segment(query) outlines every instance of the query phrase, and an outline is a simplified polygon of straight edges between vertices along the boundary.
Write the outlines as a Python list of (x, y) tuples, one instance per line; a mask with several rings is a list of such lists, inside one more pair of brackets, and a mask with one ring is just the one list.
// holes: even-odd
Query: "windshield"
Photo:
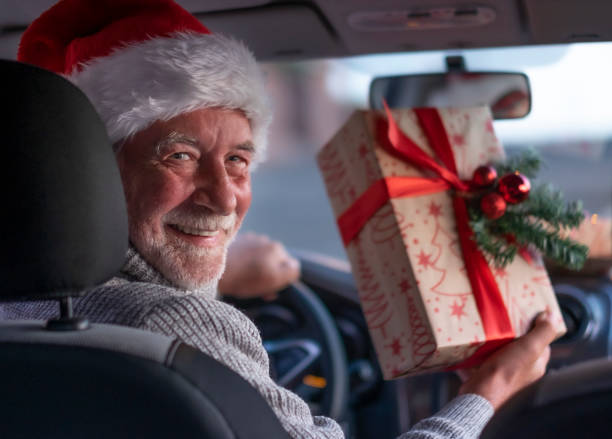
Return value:
[[(354, 109), (367, 107), (369, 83), (373, 77), (407, 73), (443, 72), (445, 56), (459, 54), (455, 52), (426, 52), (414, 54), (375, 55), (347, 58), (263, 65), (275, 110), (267, 162), (256, 170), (253, 177), (253, 203), (243, 229), (265, 233), (281, 241), (290, 248), (318, 252), (344, 259), (345, 255), (315, 160), (315, 153), (342, 125)], [(590, 215), (596, 214), (600, 218), (612, 218), (612, 87), (609, 83), (609, 73), (612, 69), (612, 43), (585, 44), (470, 50), (460, 52), (469, 70), (521, 71), (527, 74), (531, 83), (532, 112), (524, 119), (495, 121), (494, 128), (508, 153), (524, 148), (533, 147), (540, 151), (544, 164), (540, 179), (554, 184), (563, 191), (567, 199), (581, 199)]]

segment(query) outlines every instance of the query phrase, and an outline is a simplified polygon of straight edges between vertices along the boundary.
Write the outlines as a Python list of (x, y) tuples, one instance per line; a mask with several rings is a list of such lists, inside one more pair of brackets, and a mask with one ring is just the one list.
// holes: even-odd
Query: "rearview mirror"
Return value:
[(529, 84), (527, 76), (521, 73), (491, 72), (468, 72), (462, 71), (436, 74), (428, 74), (382, 77), (374, 79), (370, 87), (370, 106), (375, 109), (382, 109), (382, 103), (384, 98), (391, 108), (427, 107), (462, 107), (487, 105), (491, 107), (494, 119), (511, 119), (525, 117), (531, 110), (531, 98)]

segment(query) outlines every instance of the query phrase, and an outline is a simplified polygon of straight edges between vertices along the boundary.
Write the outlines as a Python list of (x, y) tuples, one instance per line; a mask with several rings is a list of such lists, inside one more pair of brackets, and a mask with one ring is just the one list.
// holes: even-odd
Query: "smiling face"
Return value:
[(215, 288), (224, 268), (227, 248), (240, 226), (251, 202), (250, 165), (254, 152), (249, 122), (241, 112), (218, 109), (203, 109), (180, 115), (168, 121), (155, 123), (125, 142), (117, 154), (117, 158), (126, 196), (131, 242), (146, 260), (177, 286), (189, 289)]

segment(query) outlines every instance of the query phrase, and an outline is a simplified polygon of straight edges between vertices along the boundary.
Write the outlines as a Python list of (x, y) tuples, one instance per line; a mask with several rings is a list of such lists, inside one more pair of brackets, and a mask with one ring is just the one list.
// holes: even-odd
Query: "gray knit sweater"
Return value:
[[(217, 299), (209, 292), (179, 290), (140, 257), (138, 253), (130, 248), (126, 264), (122, 270), (121, 275), (92, 290), (85, 296), (75, 300), (74, 306), (76, 314), (85, 315), (93, 322), (123, 325), (152, 331), (176, 338), (203, 351), (237, 372), (259, 391), (270, 405), (285, 428), (293, 438), (342, 438), (343, 434), (337, 423), (328, 418), (311, 415), (308, 405), (295, 394), (275, 384), (270, 377), (268, 358), (257, 329), (247, 317), (235, 308)], [(464, 395), (455, 399), (436, 415), (420, 422), (410, 431), (401, 435), (401, 439), (476, 438), (493, 413), (492, 406), (483, 398), (476, 395)], [(57, 314), (57, 302), (3, 304), (1, 315), (6, 319), (48, 319)]]

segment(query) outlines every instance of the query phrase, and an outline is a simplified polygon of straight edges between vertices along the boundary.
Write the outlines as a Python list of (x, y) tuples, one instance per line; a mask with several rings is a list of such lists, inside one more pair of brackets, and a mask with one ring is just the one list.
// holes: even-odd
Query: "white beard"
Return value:
[[(135, 246), (144, 258), (165, 277), (176, 286), (188, 290), (196, 290), (200, 292), (211, 292), (216, 294), (219, 281), (224, 272), (228, 248), (235, 236), (238, 229), (236, 225), (236, 214), (224, 217), (210, 214), (206, 215), (194, 215), (172, 212), (167, 215), (169, 219), (178, 223), (187, 224), (193, 227), (212, 228), (220, 226), (228, 237), (223, 247), (205, 248), (197, 247), (179, 239), (169, 239), (168, 235), (160, 236), (153, 236), (146, 230), (130, 227), (130, 236)], [(166, 223), (170, 222), (165, 218)]]
[[(212, 264), (208, 261), (216, 255), (209, 255), (213, 252), (205, 252), (209, 249), (195, 249), (191, 246), (185, 245), (178, 248), (168, 245), (166, 245), (154, 250), (156, 257), (154, 266), (169, 280), (177, 286), (189, 290), (203, 290), (216, 292), (219, 281), (225, 269), (228, 245), (224, 247), (219, 260)], [(194, 259), (202, 260), (198, 275), (194, 275), (186, 270), (183, 262), (185, 258)], [(200, 252), (192, 250), (205, 250)]]

